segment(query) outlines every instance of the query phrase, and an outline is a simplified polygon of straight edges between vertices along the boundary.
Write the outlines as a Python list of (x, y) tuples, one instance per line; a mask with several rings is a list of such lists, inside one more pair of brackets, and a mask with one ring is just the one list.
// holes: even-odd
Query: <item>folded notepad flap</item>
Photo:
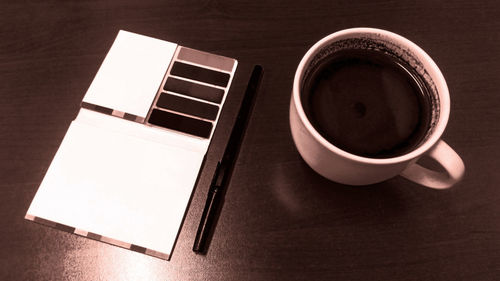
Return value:
[(115, 110), (144, 118), (146, 118), (149, 110), (176, 50), (177, 44), (129, 32), (120, 30), (112, 46), (102, 64), (92, 83), (84, 97), (83, 102)]
[[(115, 133), (143, 139), (147, 141), (198, 152), (204, 155), (206, 152), (210, 143), (210, 139), (197, 138), (184, 134), (151, 126), (146, 126), (140, 123), (130, 121), (122, 118), (118, 118), (90, 110), (85, 109), (81, 109), (74, 122), (79, 123), (84, 123), (94, 127), (104, 128)], [(130, 148), (126, 150), (128, 152)]]

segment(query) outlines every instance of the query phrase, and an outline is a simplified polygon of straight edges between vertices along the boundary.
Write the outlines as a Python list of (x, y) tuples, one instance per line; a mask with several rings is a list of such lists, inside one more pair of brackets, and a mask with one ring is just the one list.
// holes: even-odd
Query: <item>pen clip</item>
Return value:
[(213, 187), (220, 186), (221, 184), (220, 180), (218, 179), (222, 178), (218, 175), (220, 174), (221, 161), (218, 161), (217, 164), (216, 168), (213, 175), (211, 183), (210, 188), (215, 188)]
[(204, 251), (207, 238), (211, 229), (211, 221), (213, 220), (214, 212), (213, 208), (216, 208), (218, 203), (219, 197), (216, 193), (218, 192), (217, 180), (219, 177), (219, 171), (221, 164), (220, 160), (218, 162), (207, 195), (207, 199), (203, 211), (199, 226), (198, 227), (195, 240), (193, 247), (193, 251), (200, 253)]

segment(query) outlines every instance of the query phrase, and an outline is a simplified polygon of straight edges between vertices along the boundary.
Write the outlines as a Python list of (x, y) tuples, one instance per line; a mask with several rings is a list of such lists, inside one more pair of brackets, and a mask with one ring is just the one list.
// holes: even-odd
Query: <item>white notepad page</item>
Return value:
[[(115, 130), (88, 124), (77, 118), (71, 125), (27, 213), (31, 215), (72, 227), (80, 231), (88, 232), (103, 236), (121, 243), (135, 245), (170, 255), (173, 246), (205, 153), (200, 142), (199, 151), (151, 140), (146, 137), (138, 137)], [(127, 122), (118, 118), (88, 111), (82, 112), (114, 123)], [(142, 131), (143, 127), (134, 129)], [(131, 126), (136, 123), (128, 122)], [(114, 124), (117, 128), (121, 124)]]

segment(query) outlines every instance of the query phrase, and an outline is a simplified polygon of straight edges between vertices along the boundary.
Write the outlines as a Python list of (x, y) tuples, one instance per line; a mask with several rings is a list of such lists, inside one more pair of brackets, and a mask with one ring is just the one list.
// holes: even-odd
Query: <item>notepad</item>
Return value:
[(120, 31), (83, 99), (79, 113), (70, 126), (24, 218), (66, 231), (164, 259), (170, 258), (185, 212), (237, 67), (237, 60), (184, 47), (173, 43), (124, 31)]

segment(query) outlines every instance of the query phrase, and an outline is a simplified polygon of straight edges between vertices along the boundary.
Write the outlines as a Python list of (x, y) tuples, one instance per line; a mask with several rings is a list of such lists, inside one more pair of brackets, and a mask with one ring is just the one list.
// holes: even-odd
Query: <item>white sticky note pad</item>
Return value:
[[(71, 125), (27, 213), (32, 215), (131, 244), (133, 244), (163, 253), (170, 253), (182, 221), (183, 216), (204, 157), (204, 152), (182, 148), (124, 134), (118, 131), (102, 128), (82, 122), (77, 118)], [(114, 117), (103, 115), (99, 118), (106, 118), (120, 126), (119, 122), (127, 122)], [(100, 113), (89, 113), (97, 116)]]
[(85, 102), (116, 110), (145, 118), (148, 112), (175, 52), (177, 44), (121, 30), (115, 40), (106, 57), (98, 71), (83, 100)]
[[(178, 124), (200, 124), (200, 117), (170, 110), (168, 116), (171, 127), (149, 123), (148, 111), (166, 112), (170, 109), (157, 106), (157, 96), (166, 95), (161, 85), (170, 78), (169, 67), (178, 60), (177, 56), (183, 48), (176, 44), (124, 31), (120, 31), (83, 99), (82, 107), (69, 128), (28, 210), (25, 218), (91, 238), (164, 259), (169, 259), (183, 220), (194, 187), (226, 96), (236, 69), (237, 60), (198, 51), (185, 51), (182, 63), (190, 63), (196, 67), (214, 69), (214, 61), (231, 69), (231, 76), (225, 88), (222, 101), (217, 106), (218, 112), (215, 120), (201, 120), (203, 125), (209, 125), (211, 130), (210, 136), (202, 137), (179, 129)], [(189, 100), (189, 93), (176, 93), (177, 96)], [(190, 77), (189, 83), (196, 84), (202, 82)], [(225, 69), (218, 70), (227, 73)]]

